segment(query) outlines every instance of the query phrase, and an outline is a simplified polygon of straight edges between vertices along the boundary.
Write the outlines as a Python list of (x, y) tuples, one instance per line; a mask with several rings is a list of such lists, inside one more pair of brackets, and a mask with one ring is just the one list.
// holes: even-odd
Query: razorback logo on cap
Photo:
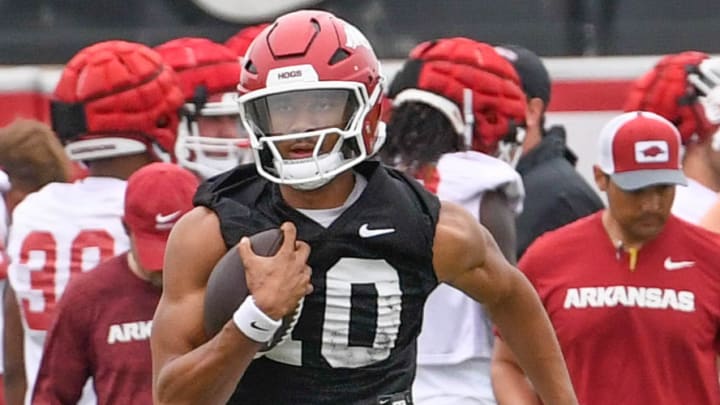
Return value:
[(669, 151), (669, 147), (666, 141), (660, 140), (656, 140), (652, 141), (640, 141), (635, 143), (635, 159), (637, 163), (650, 163), (667, 162), (670, 160)]

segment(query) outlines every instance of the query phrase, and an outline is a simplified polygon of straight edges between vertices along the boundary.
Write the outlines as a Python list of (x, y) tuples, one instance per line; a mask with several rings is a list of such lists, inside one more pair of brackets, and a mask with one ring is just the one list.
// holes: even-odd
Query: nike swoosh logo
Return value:
[(669, 257), (667, 257), (664, 262), (664, 266), (666, 270), (671, 271), (682, 269), (694, 266), (695, 262), (693, 261), (674, 261)]
[(395, 232), (395, 228), (368, 229), (369, 224), (363, 224), (359, 229), (359, 236), (362, 238), (370, 238), (378, 236)]
[(156, 222), (161, 224), (170, 222), (174, 220), (180, 215), (181, 211), (179, 210), (172, 213), (166, 215), (158, 214), (157, 214), (155, 218)]
[(257, 321), (252, 321), (250, 324), (251, 327), (258, 330), (267, 332), (270, 329), (263, 328), (257, 325), (256, 322)]

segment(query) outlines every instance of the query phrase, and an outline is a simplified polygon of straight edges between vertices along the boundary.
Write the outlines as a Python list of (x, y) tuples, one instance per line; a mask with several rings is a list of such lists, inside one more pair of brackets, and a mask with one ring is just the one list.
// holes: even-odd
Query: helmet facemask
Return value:
[(219, 96), (219, 100), (205, 102), (197, 100), (193, 103), (186, 104), (179, 129), (177, 142), (175, 148), (179, 163), (183, 166), (195, 172), (203, 178), (207, 178), (231, 169), (239, 164), (251, 162), (253, 158), (248, 139), (244, 128), (240, 123), (235, 93), (225, 93)]
[[(248, 132), (258, 172), (264, 177), (274, 182), (288, 185), (301, 190), (312, 190), (325, 185), (337, 175), (365, 160), (378, 150), (377, 141), (383, 139), (382, 132), (384, 127), (379, 121), (368, 142), (365, 135), (371, 130), (367, 120), (371, 114), (376, 114), (382, 89), (381, 82), (374, 86), (373, 93), (368, 95), (366, 86), (362, 83), (350, 81), (321, 81), (288, 84), (270, 87), (249, 93), (239, 98), (241, 120)], [(292, 144), (289, 157), (286, 147), (280, 145), (286, 142)], [(286, 156), (281, 153), (281, 149), (285, 150)], [(337, 139), (331, 146), (332, 138)]]
[(702, 112), (707, 123), (715, 129), (712, 135), (712, 148), (716, 151), (720, 151), (720, 59), (716, 58), (704, 59), (696, 68), (688, 74), (688, 81), (698, 90), (698, 102), (702, 108)]

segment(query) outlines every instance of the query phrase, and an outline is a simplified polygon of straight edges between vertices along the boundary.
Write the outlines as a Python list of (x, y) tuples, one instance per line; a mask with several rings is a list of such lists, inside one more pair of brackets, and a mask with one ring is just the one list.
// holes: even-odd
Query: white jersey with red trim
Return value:
[(687, 178), (687, 186), (675, 186), (676, 192), (672, 208), (672, 213), (678, 217), (694, 224), (698, 224), (700, 221), (718, 199), (718, 193), (694, 180), (691, 178)]
[[(418, 365), (413, 391), (414, 402), (420, 404), (448, 403), (461, 397), (468, 404), (494, 404), (489, 372), (489, 362), (492, 350), (492, 328), (480, 304), (454, 288), (441, 283), (428, 297), (424, 310), (423, 327), (418, 339)], [(484, 194), (491, 190), (500, 190), (505, 194), (512, 210), (518, 215), (522, 209), (524, 190), (521, 177), (511, 166), (500, 160), (478, 152), (469, 151), (443, 155), (436, 166), (436, 184), (431, 184), (426, 180), (425, 185), (441, 199), (460, 204), (478, 219)]]
[[(105, 177), (89, 177), (74, 183), (50, 183), (37, 192), (29, 195), (14, 209), (8, 243), (8, 252), (11, 262), (8, 270), (10, 283), (14, 289), (20, 310), (24, 329), (24, 355), (28, 392), (32, 392), (40, 362), (45, 336), (53, 320), (56, 304), (74, 274), (91, 270), (102, 261), (129, 249), (129, 240), (121, 222), (126, 184), (124, 180)], [(31, 395), (26, 395), (27, 404)]]

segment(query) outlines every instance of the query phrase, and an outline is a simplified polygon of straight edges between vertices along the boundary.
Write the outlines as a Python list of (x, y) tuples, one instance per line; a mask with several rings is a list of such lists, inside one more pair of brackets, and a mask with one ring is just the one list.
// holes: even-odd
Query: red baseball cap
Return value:
[(603, 127), (599, 140), (599, 166), (621, 189), (629, 191), (660, 184), (671, 184), (688, 185), (682, 169), (680, 153), (681, 137), (677, 128), (668, 120), (654, 113), (641, 111), (633, 111), (621, 115), (613, 119)]
[(175, 164), (158, 162), (146, 165), (135, 172), (129, 177), (125, 196), (124, 215), (124, 221), (127, 226), (133, 242), (137, 260), (146, 271), (160, 271), (163, 267), (165, 250), (170, 231), (173, 226), (181, 216), (193, 208), (192, 200), (199, 183), (195, 175)]

